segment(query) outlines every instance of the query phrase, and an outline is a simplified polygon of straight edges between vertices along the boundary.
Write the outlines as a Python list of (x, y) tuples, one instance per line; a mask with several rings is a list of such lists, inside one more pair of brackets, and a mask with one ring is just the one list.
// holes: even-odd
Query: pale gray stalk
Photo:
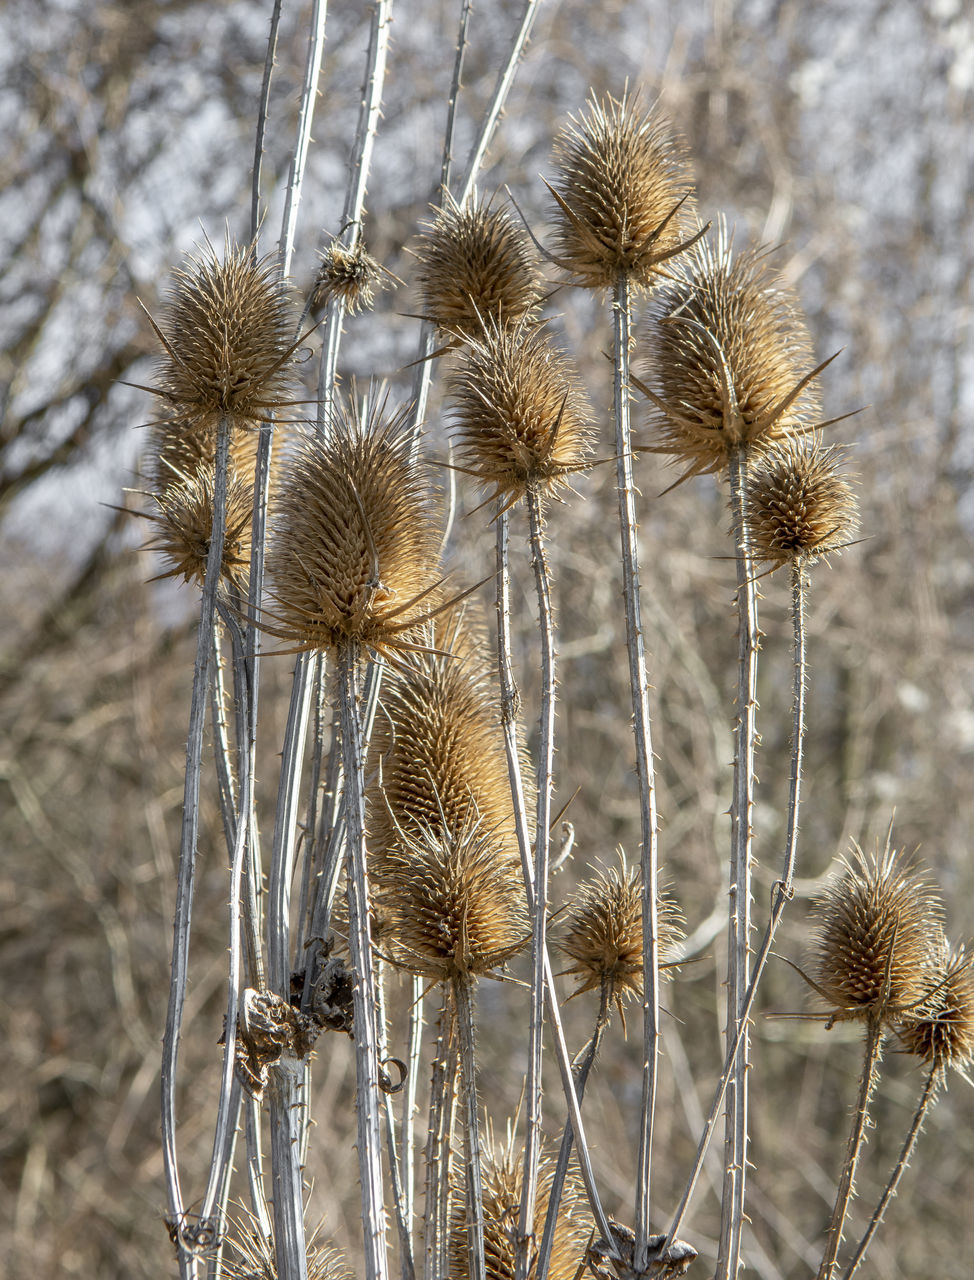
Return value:
[(270, 1106), (272, 1194), (274, 1227), (273, 1231), (277, 1280), (307, 1280), (307, 1248), (303, 1209), (304, 1205), (303, 1171), (300, 1158), (304, 1125), (304, 1064), (293, 1056), (286, 1054), (270, 1069), (267, 1090)]
[(473, 981), (465, 976), (458, 976), (452, 984), (454, 1006), (456, 1013), (461, 1085), (461, 1098), (464, 1110), (464, 1126), (466, 1217), (468, 1260), (468, 1273), (471, 1280), (485, 1280), (484, 1227), (480, 1133), (476, 1081), (476, 1070), (472, 1000)]
[(226, 695), (220, 627), (218, 622), (214, 624), (213, 639), (213, 678), (210, 689), (212, 729), (220, 811), (228, 855), (232, 857), (235, 839), (236, 817), (236, 799), (232, 761), (230, 753), (226, 709)]
[(280, 253), (282, 275), (286, 277), (290, 273), (301, 193), (311, 139), (311, 132), (317, 97), (317, 87), (324, 47), (327, 0), (313, 0), (307, 60), (301, 94), (297, 137), (292, 157), (283, 213)]
[(411, 981), (411, 1001), (409, 1015), (407, 1073), (404, 1097), (401, 1161), (403, 1190), (403, 1213), (408, 1229), (412, 1231), (415, 1200), (415, 1145), (414, 1120), (417, 1110), (417, 1098), (424, 1025), (424, 980), (415, 974)]
[[(415, 1280), (415, 1268), (410, 1230), (404, 1211), (404, 1203), (399, 1156), (397, 1148), (395, 1118), (390, 1092), (383, 1091), (382, 1105), (392, 1193), (399, 1241), (401, 1274), (402, 1280)], [(378, 1057), (381, 1064), (386, 1062), (388, 1055), (388, 1044), (386, 1030), (385, 995), (385, 966), (381, 958), (377, 958), (375, 966), (376, 972), (376, 1018)]]
[(424, 1280), (446, 1280), (449, 1273), (449, 1222), (453, 1159), (452, 1139), (457, 1098), (457, 1080), (459, 1065), (457, 1054), (456, 1020), (445, 998), (438, 1017), (438, 1035), (431, 1079), (426, 1155), (424, 1238), (425, 1267)]
[(252, 177), (251, 218), (251, 240), (255, 257), (257, 256), (257, 244), (261, 219), (261, 197), (260, 192), (264, 137), (267, 119), (270, 88), (275, 61), (282, 3), (282, 0), (274, 0), (263, 73), (255, 142), (255, 150)]
[(263, 1142), (261, 1124), (261, 1105), (255, 1098), (247, 1096), (244, 1101), (247, 1172), (252, 1212), (257, 1221), (262, 1236), (266, 1243), (272, 1240), (272, 1229), (271, 1218), (264, 1185), (263, 1158)]
[(731, 812), (731, 862), (730, 866), (726, 1040), (729, 1052), (739, 1040), (727, 1088), (721, 1225), (717, 1280), (734, 1280), (738, 1271), (744, 1220), (748, 1137), (748, 1038), (745, 1002), (749, 979), (749, 940), (751, 917), (752, 810), (753, 806), (757, 659), (758, 644), (757, 593), (751, 554), (745, 492), (747, 465), (746, 445), (734, 445), (728, 456), (733, 531), (736, 548), (739, 657), (733, 793)]
[(615, 286), (613, 301), (614, 374), (614, 412), (616, 432), (616, 456), (623, 580), (634, 738), (640, 801), (644, 991), (643, 1003), (643, 1060), (635, 1212), (635, 1266), (644, 1270), (648, 1264), (648, 1241), (651, 1231), (651, 1170), (659, 1052), (659, 944), (657, 911), (658, 895), (658, 822), (647, 669), (641, 607), (638, 544), (631, 442), (630, 401), (631, 298), (629, 278), (621, 272)]
[(188, 1226), (179, 1177), (176, 1144), (175, 1092), (178, 1051), (188, 973), (188, 959), (199, 822), (199, 800), (203, 737), (206, 715), (216, 604), (224, 546), (230, 422), (221, 414), (217, 430), (212, 528), (202, 593), (190, 711), (177, 884), (169, 994), (161, 1067), (161, 1117), (164, 1173), (169, 1217), (174, 1229), (181, 1280), (197, 1280), (199, 1258), (191, 1251), (194, 1241), (206, 1241), (212, 1226), (201, 1219), (196, 1229)]

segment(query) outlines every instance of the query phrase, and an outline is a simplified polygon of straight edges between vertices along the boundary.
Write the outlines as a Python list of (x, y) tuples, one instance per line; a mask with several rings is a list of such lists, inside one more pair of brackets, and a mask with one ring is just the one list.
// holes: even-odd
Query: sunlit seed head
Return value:
[(381, 264), (369, 254), (361, 242), (351, 247), (344, 246), (337, 238), (320, 254), (321, 262), (314, 284), (314, 304), (320, 307), (332, 299), (341, 299), (350, 315), (373, 306), (376, 292), (383, 282), (383, 272)]
[(522, 497), (530, 486), (549, 493), (583, 469), (590, 450), (591, 411), (573, 368), (540, 328), (523, 325), (503, 327), (491, 323), (456, 358), (448, 381), (457, 464), (491, 490), (491, 495), (510, 504)]
[(965, 1068), (974, 1058), (974, 957), (962, 947), (952, 948), (944, 941), (929, 977), (929, 996), (919, 1008), (906, 1015), (896, 1029), (906, 1049), (931, 1064), (938, 1063), (946, 1067)]
[[(169, 483), (149, 494), (153, 506), (146, 514), (152, 523), (152, 533), (145, 547), (159, 553), (170, 567), (160, 577), (173, 577), (203, 585), (212, 532), (215, 485), (213, 462), (198, 465), (188, 474), (172, 474)], [(232, 467), (227, 477), (225, 531), (220, 575), (239, 590), (249, 569), (251, 550), (251, 531), (253, 500), (252, 482), (242, 479)]]
[(839, 471), (837, 451), (814, 442), (810, 445), (800, 440), (789, 440), (763, 454), (749, 476), (747, 487), (747, 505), (752, 551), (756, 559), (767, 561), (775, 567), (791, 562), (809, 564), (848, 545), (858, 528), (857, 504), (852, 487)]
[(610, 95), (601, 100), (591, 99), (585, 112), (558, 136), (555, 145), (554, 257), (578, 287), (611, 288), (622, 275), (637, 289), (653, 289), (663, 278), (659, 271), (694, 234), (693, 179), (687, 148), (658, 107), (645, 111), (638, 97), (625, 95), (619, 101)]
[(415, 253), (419, 261), (418, 280), (423, 314), (447, 337), (464, 339), (479, 332), (486, 320), (498, 325), (513, 324), (536, 316), (542, 297), (542, 283), (534, 253), (527, 236), (505, 207), (491, 208), (491, 204), (474, 198), (461, 208), (450, 198), (427, 225)]

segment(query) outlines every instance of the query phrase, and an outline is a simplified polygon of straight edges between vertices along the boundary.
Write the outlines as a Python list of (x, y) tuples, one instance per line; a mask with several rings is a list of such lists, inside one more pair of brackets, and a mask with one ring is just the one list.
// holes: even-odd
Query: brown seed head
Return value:
[[(505, 1148), (488, 1149), (482, 1155), (482, 1179), (484, 1222), (484, 1242), (487, 1280), (514, 1280), (516, 1272), (516, 1243), (523, 1176), (523, 1151), (515, 1151), (511, 1143)], [(551, 1280), (574, 1280), (583, 1265), (591, 1231), (582, 1190), (575, 1176), (569, 1173), (558, 1210), (549, 1273)], [(450, 1280), (469, 1280), (470, 1268), (463, 1184), (454, 1195), (450, 1247)], [(555, 1163), (542, 1152), (534, 1220), (534, 1237), (537, 1244), (541, 1242), (555, 1168)], [(533, 1278), (537, 1254), (535, 1249), (528, 1275)]]
[(297, 450), (273, 513), (273, 538), (268, 556), (269, 602), (262, 623), (265, 630), (303, 650), (332, 650), (354, 641), (386, 655), (411, 646), (408, 634), (428, 615), (430, 594), (437, 584), (438, 536), (433, 517), (430, 495), (418, 462), (412, 457), (407, 408), (386, 420), (381, 405), (372, 409), (364, 423), (354, 411), (338, 424), (332, 439), (308, 436)]
[(624, 275), (637, 289), (650, 289), (661, 281), (660, 266), (680, 252), (694, 233), (693, 180), (687, 149), (658, 107), (645, 112), (638, 98), (625, 95), (620, 101), (608, 96), (600, 102), (591, 98), (586, 112), (561, 133), (555, 142), (555, 259), (570, 275), (574, 285), (591, 288), (610, 288)]
[(809, 564), (848, 545), (858, 526), (857, 505), (851, 485), (837, 470), (835, 450), (814, 442), (810, 448), (802, 440), (790, 440), (765, 453), (748, 477), (747, 498), (752, 550), (757, 559), (771, 562), (774, 567), (790, 562)]
[(906, 1017), (897, 1029), (907, 1051), (919, 1056), (929, 1063), (940, 1063), (946, 1066), (966, 1067), (974, 1058), (974, 956), (966, 952), (964, 947), (952, 948), (944, 941), (930, 976), (930, 999), (913, 1014)]
[(705, 240), (693, 246), (677, 279), (660, 292), (654, 309), (655, 327), (654, 364), (658, 387), (651, 395), (659, 441), (654, 451), (669, 455), (691, 475), (723, 471), (733, 447), (762, 448), (784, 438), (807, 433), (817, 420), (818, 400), (808, 381), (811, 346), (795, 295), (773, 271), (764, 252), (755, 250), (733, 255), (724, 224), (720, 225), (716, 246)]
[[(234, 1280), (277, 1280), (278, 1273), (274, 1240), (265, 1238), (259, 1221), (245, 1206), (241, 1206), (242, 1211), (239, 1216), (230, 1215), (227, 1226), (226, 1242), (230, 1252), (223, 1262), (223, 1274)], [(323, 1224), (319, 1223), (307, 1238), (307, 1280), (353, 1280), (353, 1274), (342, 1254), (335, 1248), (318, 1241)]]
[[(171, 566), (161, 577), (180, 577), (187, 582), (203, 584), (212, 531), (215, 482), (213, 462), (200, 464), (188, 475), (173, 474), (168, 485), (149, 494), (156, 509), (147, 513), (155, 528), (145, 546), (160, 553)], [(250, 563), (253, 485), (239, 476), (232, 465), (227, 478), (226, 523), (220, 575), (240, 591)]]
[(210, 245), (188, 263), (186, 269), (174, 272), (168, 301), (158, 332), (165, 349), (158, 381), (160, 394), (181, 412), (213, 416), (223, 414), (252, 421), (265, 418), (267, 413), (287, 401), (296, 321), (289, 288), (279, 279), (276, 254), (255, 262), (250, 247), (234, 245), (227, 241), (222, 262)]
[(887, 844), (885, 850), (868, 856), (856, 845), (842, 875), (831, 882), (816, 903), (818, 922), (815, 956), (817, 987), (832, 1007), (833, 1020), (880, 1018), (889, 1022), (920, 1002), (929, 986), (930, 971), (942, 944), (942, 906), (926, 874), (902, 863), (901, 856)]
[(487, 319), (499, 325), (531, 319), (537, 313), (542, 297), (542, 283), (529, 239), (504, 207), (495, 209), (475, 198), (462, 208), (450, 197), (428, 224), (416, 252), (419, 262), (418, 280), (422, 298), (422, 312), (444, 335), (465, 340), (468, 335), (479, 333)]
[[(624, 851), (619, 848), (619, 865), (607, 868), (579, 887), (568, 906), (567, 919), (558, 944), (559, 950), (574, 963), (564, 972), (577, 976), (576, 993), (601, 988), (605, 982), (617, 1003), (631, 996), (641, 996), (643, 988), (642, 876), (639, 867), (627, 867)], [(661, 958), (684, 936), (682, 912), (674, 899), (662, 891), (657, 900), (659, 950)]]
[(533, 485), (549, 491), (583, 468), (590, 449), (591, 412), (575, 374), (565, 357), (553, 347), (544, 331), (526, 324), (503, 328), (491, 322), (484, 326), (481, 336), (460, 353), (447, 383), (454, 411), (454, 432), (459, 466), (493, 489), (492, 496), (513, 504)]
[(321, 254), (321, 264), (314, 284), (314, 301), (319, 307), (333, 298), (342, 299), (349, 314), (355, 314), (358, 310), (372, 308), (376, 290), (381, 286), (383, 275), (382, 265), (369, 254), (361, 242), (349, 248), (336, 239)]
[(520, 950), (531, 933), (520, 866), (471, 807), (464, 822), (455, 830), (414, 821), (394, 845), (373, 861), (373, 873), (380, 898), (389, 916), (390, 949), (393, 960), (408, 971), (441, 981), (470, 979), (490, 972)]

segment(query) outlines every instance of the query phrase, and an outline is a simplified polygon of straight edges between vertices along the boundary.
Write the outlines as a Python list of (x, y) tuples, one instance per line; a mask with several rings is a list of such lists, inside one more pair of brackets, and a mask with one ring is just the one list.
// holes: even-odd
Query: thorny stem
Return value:
[(643, 1009), (643, 1067), (635, 1215), (635, 1266), (642, 1270), (648, 1265), (648, 1240), (650, 1233), (652, 1154), (659, 1053), (659, 944), (657, 911), (658, 893), (658, 824), (646, 657), (641, 612), (640, 582), (631, 443), (629, 378), (631, 303), (628, 277), (620, 272), (613, 301), (614, 365), (614, 411), (616, 430), (617, 482), (633, 725), (640, 798), (644, 988)]
[(277, 42), (282, 4), (282, 0), (275, 0), (270, 22), (270, 26), (263, 74), (256, 132), (252, 182), (251, 215), (251, 240), (255, 257), (257, 253), (257, 242), (260, 225), (260, 190), (263, 155), (264, 133), (267, 119), (270, 88), (276, 54)]
[[(230, 421), (222, 414), (218, 424), (215, 457), (215, 484), (212, 527), (202, 594), (187, 743), (187, 752), (168, 1007), (161, 1065), (161, 1096), (163, 1156), (169, 1216), (175, 1230), (181, 1280), (195, 1280), (198, 1274), (198, 1260), (187, 1248), (194, 1236), (186, 1221), (186, 1211), (180, 1186), (176, 1148), (175, 1092), (178, 1051), (188, 973), (188, 959), (199, 821), (199, 798), (204, 726), (206, 715), (216, 604), (224, 547)], [(197, 1229), (202, 1237), (209, 1232), (209, 1224), (201, 1220)]]
[[(401, 1280), (415, 1280), (415, 1269), (409, 1221), (405, 1214), (400, 1162), (396, 1142), (395, 1118), (390, 1093), (383, 1092), (382, 1106), (390, 1175), (391, 1188), (396, 1219), (400, 1253)], [(384, 965), (382, 959), (376, 959), (376, 1024), (379, 1061), (384, 1063), (388, 1054), (386, 1030)]]
[(401, 1161), (403, 1188), (403, 1214), (408, 1230), (412, 1230), (414, 1210), (415, 1150), (414, 1117), (416, 1113), (420, 1063), (424, 1023), (423, 1009), (424, 1001), (424, 983), (421, 977), (414, 975), (412, 979), (411, 1001), (409, 1015), (407, 1077), (404, 1098), (401, 1153)]
[(317, 96), (317, 87), (323, 53), (327, 5), (326, 0), (314, 0), (310, 26), (311, 32), (300, 101), (298, 133), (292, 158), (284, 208), (280, 252), (282, 276), (286, 277), (290, 271), (303, 181), (311, 139), (311, 131)]
[(528, 485), (527, 496), (532, 556), (538, 602), (542, 680), (537, 771), (537, 798), (534, 857), (534, 889), (532, 941), (532, 994), (526, 1098), (526, 1133), (516, 1272), (518, 1280), (527, 1280), (535, 1244), (531, 1238), (535, 1216), (542, 1115), (542, 1040), (544, 1005), (547, 907), (555, 711), (555, 662), (554, 629), (547, 562), (545, 554), (540, 492), (536, 485)]
[(348, 849), (346, 875), (349, 912), (349, 940), (353, 974), (356, 1083), (357, 1146), (360, 1177), (366, 1280), (387, 1280), (378, 1083), (378, 1041), (375, 1023), (376, 989), (373, 966), (365, 840), (364, 777), (365, 762), (358, 692), (359, 647), (351, 640), (338, 653)]
[(727, 1024), (725, 1032), (729, 1053), (738, 1042), (727, 1087), (723, 1189), (717, 1280), (734, 1280), (739, 1266), (744, 1219), (748, 1136), (748, 1038), (745, 1002), (749, 979), (749, 939), (751, 920), (752, 811), (753, 807), (757, 657), (758, 646), (757, 595), (751, 552), (745, 493), (747, 464), (746, 445), (735, 445), (728, 456), (733, 529), (736, 548), (739, 658), (733, 797), (731, 812), (731, 854), (729, 899)]
[(232, 761), (229, 745), (226, 705), (226, 696), (220, 626), (216, 621), (213, 632), (213, 678), (210, 691), (215, 763), (217, 772), (218, 794), (221, 817), (228, 854), (232, 857), (236, 819), (236, 799)]
[(461, 1097), (464, 1110), (464, 1143), (466, 1159), (465, 1175), (467, 1244), (468, 1248), (468, 1273), (471, 1280), (485, 1280), (484, 1229), (480, 1134), (476, 1084), (476, 1069), (472, 999), (472, 980), (465, 976), (456, 976), (452, 984), (453, 999), (456, 1012), (461, 1084)]
[(894, 1169), (878, 1203), (868, 1226), (842, 1279), (851, 1280), (863, 1259), (875, 1233), (881, 1224), (886, 1208), (896, 1192), (900, 1180), (911, 1158), (929, 1105), (935, 1099), (937, 1089), (943, 1077), (943, 1062), (935, 1058), (926, 1079), (911, 1125)]
[(870, 1101), (877, 1078), (882, 1046), (883, 1029), (881, 1015), (873, 1011), (868, 1018), (863, 1060), (855, 1112), (830, 1224), (827, 1243), (818, 1274), (818, 1280), (831, 1280), (843, 1234), (845, 1220), (853, 1189), (858, 1160), (862, 1147), (867, 1124)]
[(726, 1057), (709, 1114), (702, 1132), (693, 1166), (681, 1200), (667, 1233), (667, 1239), (671, 1241), (677, 1237), (694, 1191), (725, 1096), (729, 1080), (745, 1035), (759, 982), (768, 961), (776, 932), (786, 905), (792, 899), (799, 826), (800, 795), (803, 764), (807, 687), (806, 632), (805, 624), (807, 571), (799, 560), (792, 567), (792, 604), (794, 649), (791, 759), (788, 809), (784, 864), (781, 879), (774, 885), (772, 906), (767, 927), (752, 970), (736, 1035)]
[(446, 1280), (449, 1270), (448, 1242), (453, 1130), (457, 1096), (457, 1079), (458, 1071), (456, 1023), (452, 1010), (444, 998), (438, 1018), (438, 1036), (430, 1088), (429, 1115), (426, 1151), (425, 1217), (424, 1246), (426, 1264), (425, 1280)]

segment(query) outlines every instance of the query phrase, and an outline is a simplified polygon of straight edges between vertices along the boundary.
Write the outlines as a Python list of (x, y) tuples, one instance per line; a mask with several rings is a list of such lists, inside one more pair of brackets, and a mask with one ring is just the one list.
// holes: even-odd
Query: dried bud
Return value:
[(788, 562), (811, 563), (848, 545), (858, 526), (856, 501), (852, 488), (836, 469), (836, 450), (814, 443), (811, 448), (796, 439), (768, 451), (748, 477), (747, 498), (752, 550), (757, 559), (769, 561), (775, 568)]
[(418, 462), (413, 457), (407, 409), (383, 421), (383, 406), (371, 409), (365, 423), (354, 412), (337, 425), (333, 438), (306, 437), (298, 448), (273, 513), (273, 539), (268, 556), (269, 602), (262, 617), (263, 629), (302, 650), (331, 650), (353, 641), (386, 655), (411, 647), (408, 634), (428, 616), (430, 592), (437, 586), (438, 535), (433, 518), (430, 495)]
[(703, 240), (689, 252), (681, 274), (659, 295), (654, 309), (655, 325), (654, 366), (658, 384), (656, 391), (644, 388), (653, 403), (659, 442), (653, 451), (669, 455), (691, 475), (723, 471), (732, 449), (764, 447), (784, 438), (807, 433), (817, 420), (818, 402), (810, 384), (818, 370), (807, 372), (812, 349), (796, 297), (769, 265), (765, 252), (752, 250), (734, 256), (722, 223), (715, 246)]
[(355, 314), (358, 310), (371, 308), (374, 302), (375, 292), (382, 282), (383, 269), (380, 263), (368, 253), (361, 241), (348, 248), (336, 239), (321, 254), (321, 264), (314, 283), (314, 305), (321, 306), (333, 298), (342, 300), (349, 314)]
[(966, 953), (964, 947), (952, 948), (944, 941), (930, 976), (929, 998), (915, 1013), (906, 1016), (897, 1029), (907, 1051), (919, 1056), (929, 1063), (963, 1068), (974, 1059), (974, 956)]
[(815, 956), (817, 988), (832, 1007), (832, 1020), (879, 1018), (889, 1022), (921, 1002), (930, 985), (930, 971), (942, 944), (941, 904), (927, 875), (903, 864), (899, 854), (887, 845), (884, 852), (869, 856), (856, 846), (843, 874), (828, 885), (817, 902), (818, 929)]
[(660, 266), (684, 250), (694, 237), (693, 180), (686, 146), (657, 107), (644, 114), (639, 99), (625, 95), (619, 101), (608, 95), (601, 103), (592, 97), (587, 112), (561, 133), (555, 143), (555, 261), (569, 273), (574, 284), (590, 288), (611, 288), (623, 276), (637, 289), (653, 288), (661, 279)]
[(494, 209), (474, 198), (461, 208), (450, 197), (432, 222), (427, 224), (417, 252), (423, 315), (445, 335), (462, 339), (479, 332), (487, 319), (500, 326), (530, 319), (537, 313), (542, 297), (542, 283), (528, 238), (504, 208)]
[[(213, 523), (213, 501), (215, 489), (214, 464), (210, 463), (199, 464), (189, 475), (174, 475), (169, 484), (150, 494), (156, 510), (145, 513), (154, 525), (154, 531), (145, 546), (160, 553), (173, 566), (157, 577), (177, 577), (200, 584), (204, 581)], [(241, 478), (231, 467), (227, 480), (225, 533), (220, 576), (241, 591), (250, 563), (253, 499), (253, 484)]]
[[(610, 867), (579, 887), (568, 905), (566, 922), (557, 946), (573, 963), (565, 972), (578, 978), (576, 993), (601, 988), (604, 982), (618, 1005), (629, 996), (641, 996), (643, 989), (642, 877), (639, 867), (627, 867), (624, 851), (619, 848), (619, 866)], [(672, 897), (662, 891), (657, 897), (657, 922), (660, 957), (664, 956), (684, 936), (682, 911)]]
[(525, 324), (506, 328), (490, 322), (460, 355), (447, 383), (454, 410), (458, 465), (494, 491), (491, 495), (513, 505), (532, 485), (550, 491), (584, 467), (589, 448), (591, 412), (573, 370), (540, 329)]
[(308, 1056), (321, 1029), (316, 1020), (300, 1012), (280, 996), (270, 991), (248, 988), (244, 993), (242, 1008), (238, 1021), (235, 1065), (238, 1078), (252, 1096), (259, 1099), (267, 1082), (269, 1069), (284, 1057), (292, 1057), (301, 1060)]

